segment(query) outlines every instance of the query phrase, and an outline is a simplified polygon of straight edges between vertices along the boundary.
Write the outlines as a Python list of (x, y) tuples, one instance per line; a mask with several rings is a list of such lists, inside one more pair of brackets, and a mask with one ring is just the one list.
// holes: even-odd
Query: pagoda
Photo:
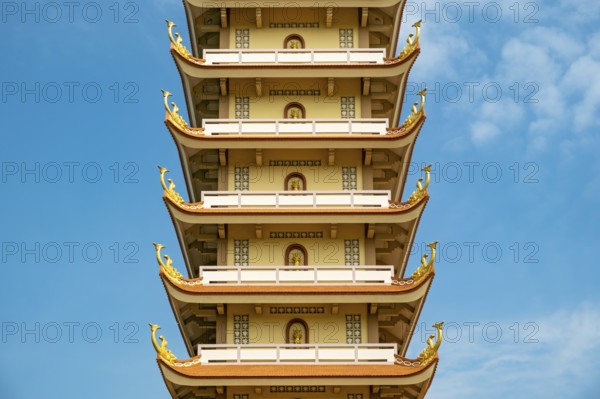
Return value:
[(192, 51), (186, 47), (173, 22), (167, 21), (170, 51), (183, 82), (188, 118), (183, 117), (168, 91), (163, 91), (167, 127), (178, 149), (187, 191), (187, 200), (178, 193), (165, 168), (159, 167), (164, 201), (175, 228), (185, 266), (178, 269), (161, 244), (154, 244), (161, 278), (188, 353), (179, 358), (168, 349), (165, 337), (156, 335), (160, 326), (151, 324), (152, 340), (165, 384), (173, 399), (423, 399), (432, 381), (437, 365), (444, 323), (437, 323), (417, 359), (405, 356), (434, 276), (436, 242), (429, 243), (429, 251), (407, 272), (408, 257), (428, 196), (429, 167), (425, 167), (411, 195), (402, 201), (412, 151), (425, 119), (425, 90), (421, 91), (408, 116), (400, 120), (408, 74), (420, 51), (420, 21), (415, 22), (402, 50), (396, 53), (405, 0), (346, 0), (336, 3), (318, 0), (209, 2), (184, 0)]

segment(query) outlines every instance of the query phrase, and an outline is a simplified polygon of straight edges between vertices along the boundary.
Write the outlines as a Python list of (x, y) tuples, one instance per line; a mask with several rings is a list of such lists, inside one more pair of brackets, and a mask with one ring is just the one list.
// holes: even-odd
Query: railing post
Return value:
[(237, 353), (237, 363), (241, 363), (241, 347), (238, 345), (236, 349)]
[(275, 123), (275, 134), (278, 135), (279, 135), (279, 120), (276, 120)]
[(356, 283), (356, 266), (353, 266), (352, 269), (352, 279), (353, 283)]
[(358, 345), (356, 344), (354, 344), (354, 354), (355, 362), (358, 362)]
[(280, 273), (280, 268), (278, 267), (276, 267), (276, 282), (279, 283), (280, 274), (279, 271)]
[(313, 266), (314, 276), (314, 282), (315, 284), (318, 283), (318, 270), (316, 266)]
[(279, 208), (279, 192), (276, 192), (275, 195), (276, 202), (275, 207), (278, 208)]
[(316, 192), (313, 192), (313, 208), (316, 208), (317, 206), (317, 197)]
[(313, 118), (312, 123), (312, 134), (315, 135), (316, 135), (316, 122)]
[(351, 118), (350, 120), (349, 118), (348, 123), (349, 126), (348, 127), (349, 133), (351, 136), (353, 132), (352, 131), (353, 126)]
[(238, 122), (238, 135), (242, 135), (242, 131), (243, 127), (242, 126), (242, 122), (240, 119)]
[(238, 277), (237, 275), (238, 284), (241, 284), (241, 266), (238, 266), (237, 269), (238, 274), (237, 272)]
[(237, 195), (238, 200), (238, 204), (237, 207), (240, 208), (241, 208), (241, 193), (240, 191)]

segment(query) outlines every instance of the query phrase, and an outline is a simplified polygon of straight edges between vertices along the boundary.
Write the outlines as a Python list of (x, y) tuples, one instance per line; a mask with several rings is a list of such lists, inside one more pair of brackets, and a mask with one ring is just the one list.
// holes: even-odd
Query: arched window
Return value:
[(292, 103), (287, 104), (284, 109), (284, 118), (287, 119), (302, 119), (306, 118), (306, 112), (305, 107), (301, 104), (296, 102), (292, 102)]
[(287, 175), (284, 181), (284, 191), (303, 191), (307, 190), (306, 179), (304, 175), (298, 172), (294, 172)]
[(305, 48), (305, 42), (302, 36), (301, 36), (297, 34), (292, 34), (287, 36), (284, 40), (283, 47), (286, 49), (301, 49)]
[(285, 255), (285, 266), (308, 266), (307, 251), (303, 246), (299, 244), (291, 244), (286, 248)]
[(309, 331), (307, 323), (301, 319), (297, 318), (291, 320), (287, 323), (286, 330), (286, 344), (309, 344)]

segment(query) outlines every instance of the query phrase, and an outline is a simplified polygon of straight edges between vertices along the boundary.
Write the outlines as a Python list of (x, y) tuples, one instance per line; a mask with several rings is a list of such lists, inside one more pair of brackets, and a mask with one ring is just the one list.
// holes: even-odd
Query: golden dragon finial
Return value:
[(420, 34), (420, 29), (422, 21), (423, 20), (419, 20), (412, 25), (416, 30), (415, 34), (409, 34), (406, 41), (407, 43), (403, 49), (398, 57), (400, 59), (407, 57), (410, 54), (417, 48), (419, 42)]
[(424, 254), (421, 259), (421, 264), (410, 277), (416, 282), (426, 275), (433, 267), (436, 255), (436, 249), (438, 242), (437, 240), (426, 245), (431, 249), (431, 259), (427, 262), (428, 254)]
[(175, 185), (172, 179), (168, 179), (169, 184), (168, 188), (165, 182), (165, 173), (170, 171), (168, 169), (164, 168), (159, 165), (161, 185), (163, 186), (164, 194), (177, 204), (180, 205), (185, 202), (181, 196), (175, 190)]
[(175, 102), (171, 102), (172, 110), (169, 106), (168, 99), (173, 94), (165, 90), (161, 89), (164, 99), (164, 106), (167, 113), (167, 118), (180, 128), (184, 129), (188, 127), (188, 124), (179, 113), (179, 109)]
[[(425, 88), (416, 94), (420, 97), (420, 106), (418, 102), (414, 102), (411, 108), (411, 112), (404, 122), (402, 126), (405, 129), (409, 129), (413, 124), (419, 120), (424, 113), (425, 97), (427, 89)], [(419, 108), (416, 106), (419, 105)]]
[[(203, 277), (198, 277), (198, 278), (189, 280), (184, 278), (184, 277), (176, 268), (172, 266), (173, 261), (168, 254), (161, 257), (161, 251), (164, 247), (164, 245), (157, 243), (153, 243), (156, 251), (156, 258), (158, 263), (160, 267), (168, 278), (175, 283), (181, 285), (187, 285), (192, 286), (197, 285), (201, 285)], [(165, 259), (166, 263), (162, 260)]]
[(157, 329), (161, 329), (159, 325), (148, 323), (151, 328), (151, 337), (153, 345), (157, 353), (161, 359), (170, 364), (174, 364), (178, 360), (176, 356), (167, 348), (168, 343), (166, 339), (162, 335), (158, 337), (161, 341), (160, 345), (156, 338)]
[(183, 44), (183, 40), (179, 33), (175, 33), (175, 37), (171, 29), (177, 25), (171, 21), (166, 20), (168, 27), (168, 33), (171, 43), (177, 52), (184, 58), (189, 60), (193, 58), (192, 54), (189, 51)]
[(432, 334), (428, 337), (427, 342), (427, 347), (421, 352), (417, 358), (421, 365), (421, 366), (425, 366), (429, 364), (435, 357), (442, 342), (443, 338), (443, 329), (444, 321), (432, 325), (437, 331), (437, 339), (435, 344), (433, 340), (436, 336), (436, 334)]
[(411, 195), (408, 200), (409, 205), (413, 205), (421, 199), (427, 194), (430, 181), (430, 176), (431, 164), (422, 168), (422, 171), (426, 172), (426, 177), (424, 186), (422, 183), (423, 178), (419, 178), (416, 184), (416, 189)]

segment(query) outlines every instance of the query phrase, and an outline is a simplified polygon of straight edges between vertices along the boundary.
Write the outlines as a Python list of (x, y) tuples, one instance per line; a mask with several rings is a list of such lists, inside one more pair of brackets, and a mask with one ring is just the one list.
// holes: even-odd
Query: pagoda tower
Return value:
[(412, 151), (425, 118), (425, 90), (421, 92), (405, 120), (400, 119), (408, 74), (419, 53), (420, 20), (401, 51), (396, 51), (405, 0), (346, 0), (336, 3), (318, 0), (209, 2), (184, 0), (192, 51), (187, 49), (173, 22), (167, 21), (171, 53), (183, 82), (188, 118), (182, 117), (169, 92), (163, 91), (167, 127), (178, 149), (187, 189), (187, 200), (178, 193), (165, 168), (160, 168), (163, 198), (174, 225), (188, 277), (179, 272), (160, 244), (155, 244), (159, 273), (189, 354), (178, 359), (168, 348), (163, 336), (156, 337), (159, 326), (150, 324), (158, 365), (172, 399), (416, 399), (425, 397), (437, 367), (443, 324), (439, 322), (416, 360), (405, 356), (434, 275), (435, 243), (407, 273), (408, 255), (428, 198), (429, 170), (427, 166), (408, 200), (402, 198)]

